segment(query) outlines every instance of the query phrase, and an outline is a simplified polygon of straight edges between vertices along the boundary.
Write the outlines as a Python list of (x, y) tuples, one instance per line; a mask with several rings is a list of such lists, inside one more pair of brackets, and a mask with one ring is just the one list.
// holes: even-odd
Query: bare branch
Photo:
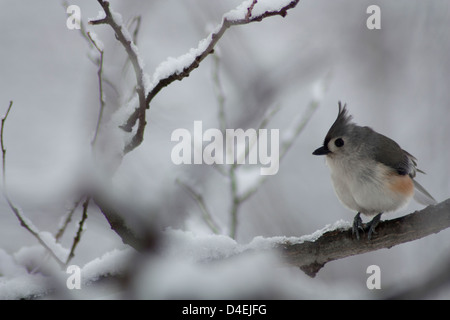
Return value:
[(39, 232), (32, 224), (28, 219), (24, 217), (20, 211), (13, 203), (10, 199), (7, 192), (6, 181), (6, 149), (4, 145), (4, 127), (5, 123), (13, 104), (11, 100), (9, 106), (5, 115), (1, 121), (0, 137), (2, 156), (2, 163), (3, 185), (3, 195), (7, 202), (10, 208), (13, 212), (19, 221), (22, 227), (23, 227), (35, 237), (38, 241), (47, 251), (55, 260), (61, 267), (64, 267), (64, 263), (60, 260), (50, 247), (43, 241), (39, 234)]
[(64, 233), (67, 228), (68, 225), (71, 221), (74, 213), (83, 199), (84, 196), (83, 196), (73, 204), (73, 206), (68, 212), (64, 221), (59, 229), (56, 234), (55, 237), (56, 242), (59, 242)]
[[(137, 109), (135, 124), (138, 119), (139, 121), (139, 125), (137, 130), (130, 143), (125, 146), (124, 153), (128, 153), (138, 146), (143, 140), (144, 130), (146, 125), (145, 112), (148, 105), (145, 94), (145, 84), (144, 82), (145, 74), (137, 53), (137, 48), (128, 32), (123, 25), (121, 25), (120, 21), (116, 21), (115, 16), (110, 9), (109, 1), (98, 0), (104, 11), (106, 16), (102, 19), (89, 21), (89, 23), (93, 25), (106, 24), (110, 25), (114, 31), (117, 39), (123, 46), (133, 66), (136, 78), (137, 85), (136, 89), (139, 101), (139, 106)], [(131, 128), (125, 127), (121, 127), (127, 131), (131, 131)]]
[(82, 217), (79, 223), (79, 227), (78, 229), (75, 237), (69, 254), (66, 261), (66, 265), (68, 265), (71, 260), (74, 256), (75, 250), (79, 242), (80, 242), (81, 236), (83, 229), (84, 224), (88, 216), (87, 213), (88, 208), (90, 200), (90, 196), (89, 198), (88, 196), (83, 204), (83, 210)]
[(98, 78), (99, 94), (99, 101), (100, 107), (94, 137), (91, 143), (92, 147), (93, 146), (95, 145), (100, 128), (101, 123), (103, 115), (105, 104), (103, 89), (103, 57), (104, 55), (103, 50), (96, 42), (92, 37), (90, 33), (88, 31), (87, 35), (89, 39), (92, 43), (99, 53), (100, 57), (98, 64), (99, 68), (97, 74)]
[(3, 133), (4, 127), (5, 122), (8, 116), (13, 104), (13, 101), (10, 101), (10, 103), (6, 113), (2, 119), (1, 121), (0, 138), (1, 143), (2, 159), (2, 164), (3, 182), (3, 186), (6, 187), (6, 182), (5, 184), (6, 178), (6, 172), (5, 168), (6, 164), (6, 150), (4, 146), (4, 142), (3, 137), (4, 137)]
[(351, 228), (334, 230), (326, 232), (313, 242), (305, 241), (301, 243), (295, 243), (287, 241), (277, 244), (276, 247), (280, 252), (282, 257), (290, 264), (297, 266), (307, 274), (313, 278), (325, 264), (332, 261), (385, 248), (390, 248), (397, 245), (419, 239), (450, 227), (450, 198), (438, 204), (430, 206), (420, 211), (415, 212), (399, 218), (383, 221), (377, 226), (377, 234), (370, 240), (365, 237), (359, 240), (353, 239)]

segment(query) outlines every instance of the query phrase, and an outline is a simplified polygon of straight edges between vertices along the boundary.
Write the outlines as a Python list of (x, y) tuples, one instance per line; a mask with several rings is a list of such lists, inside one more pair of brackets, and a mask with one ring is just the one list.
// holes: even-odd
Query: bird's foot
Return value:
[(359, 230), (362, 230), (364, 233), (364, 225), (360, 216), (360, 212), (358, 212), (354, 218), (352, 229), (352, 234), (355, 235), (357, 240), (361, 239), (360, 238), (359, 234)]
[(376, 226), (379, 224), (382, 213), (380, 213), (376, 215), (368, 224), (369, 229), (368, 234), (368, 240), (371, 240), (373, 234), (377, 234), (375, 231)]

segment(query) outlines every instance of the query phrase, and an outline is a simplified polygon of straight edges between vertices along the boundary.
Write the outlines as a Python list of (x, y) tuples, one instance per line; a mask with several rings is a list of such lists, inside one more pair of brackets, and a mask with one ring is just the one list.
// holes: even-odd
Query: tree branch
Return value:
[(309, 276), (314, 277), (324, 265), (328, 262), (385, 248), (390, 248), (397, 245), (419, 239), (450, 227), (450, 198), (438, 204), (430, 206), (420, 211), (415, 212), (399, 218), (380, 222), (376, 229), (377, 233), (370, 241), (365, 237), (359, 240), (353, 239), (351, 228), (334, 230), (326, 232), (314, 241), (305, 241), (301, 243), (295, 243), (288, 241), (277, 243), (276, 248), (281, 252), (281, 256), (290, 264), (297, 266)]
[(99, 60), (98, 65), (99, 65), (97, 73), (99, 90), (99, 105), (100, 103), (99, 113), (96, 126), (94, 137), (91, 143), (92, 147), (96, 143), (102, 121), (105, 104), (104, 94), (103, 89), (103, 62), (104, 54), (102, 46), (97, 43), (91, 36), (90, 32), (87, 32), (87, 36), (97, 50), (99, 54)]
[[(189, 76), (192, 71), (197, 68), (202, 61), (210, 54), (214, 52), (214, 47), (222, 37), (227, 29), (232, 26), (249, 24), (256, 21), (260, 21), (265, 18), (278, 15), (284, 17), (287, 15), (287, 10), (295, 7), (300, 0), (292, 0), (278, 10), (268, 11), (253, 16), (252, 12), (257, 2), (255, 1), (250, 4), (246, 11), (246, 15), (240, 18), (236, 18), (231, 15), (225, 15), (220, 26), (204, 40), (208, 43), (201, 42), (202, 49), (198, 48), (194, 50), (195, 54), (191, 62), (184, 67), (183, 70), (175, 70), (170, 74), (157, 79), (152, 88), (148, 93), (146, 97), (146, 108), (149, 108), (150, 103), (157, 94), (165, 87), (169, 85), (176, 80), (181, 80)], [(126, 131), (130, 132), (139, 119), (139, 124), (137, 132), (130, 143), (126, 147), (126, 153), (137, 147), (143, 140), (143, 135), (145, 123), (141, 118), (146, 116), (143, 115), (145, 111), (144, 107), (141, 103), (139, 106), (122, 127)], [(102, 20), (108, 20), (106, 18)]]
[(114, 31), (117, 39), (123, 46), (133, 66), (137, 82), (136, 91), (138, 95), (139, 103), (139, 107), (137, 108), (136, 121), (139, 120), (139, 125), (136, 133), (133, 137), (130, 143), (125, 146), (124, 154), (131, 151), (143, 141), (143, 136), (146, 123), (145, 115), (145, 111), (148, 105), (146, 98), (145, 85), (144, 81), (145, 75), (142, 65), (137, 52), (137, 48), (133, 41), (131, 36), (126, 28), (122, 25), (120, 21), (117, 21), (117, 14), (112, 12), (110, 9), (108, 1), (98, 0), (99, 3), (102, 7), (105, 13), (105, 18), (88, 22), (93, 25), (105, 24), (109, 24)]

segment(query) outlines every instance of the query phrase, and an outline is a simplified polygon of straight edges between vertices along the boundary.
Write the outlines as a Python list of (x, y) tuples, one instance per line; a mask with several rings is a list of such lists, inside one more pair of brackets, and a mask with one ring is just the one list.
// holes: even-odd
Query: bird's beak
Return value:
[(315, 155), (326, 155), (330, 153), (331, 151), (327, 148), (329, 147), (323, 146), (315, 150), (312, 154)]

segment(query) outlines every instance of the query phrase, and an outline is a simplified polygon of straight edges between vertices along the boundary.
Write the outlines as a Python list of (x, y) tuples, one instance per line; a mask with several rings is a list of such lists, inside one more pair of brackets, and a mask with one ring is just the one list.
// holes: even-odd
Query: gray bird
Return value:
[(374, 217), (368, 224), (368, 239), (371, 239), (383, 213), (397, 210), (406, 205), (413, 196), (420, 203), (426, 205), (436, 204), (436, 200), (414, 179), (417, 171), (424, 173), (417, 168), (417, 159), (398, 145), (395, 141), (379, 133), (368, 127), (361, 127), (352, 122), (352, 116), (348, 114), (346, 107), (339, 102), (339, 110), (337, 118), (329, 130), (321, 147), (314, 151), (312, 155), (325, 155), (327, 164), (330, 168), (333, 187), (340, 201), (348, 208), (357, 212), (353, 222), (352, 233), (360, 240), (359, 230), (365, 231), (360, 214)]

